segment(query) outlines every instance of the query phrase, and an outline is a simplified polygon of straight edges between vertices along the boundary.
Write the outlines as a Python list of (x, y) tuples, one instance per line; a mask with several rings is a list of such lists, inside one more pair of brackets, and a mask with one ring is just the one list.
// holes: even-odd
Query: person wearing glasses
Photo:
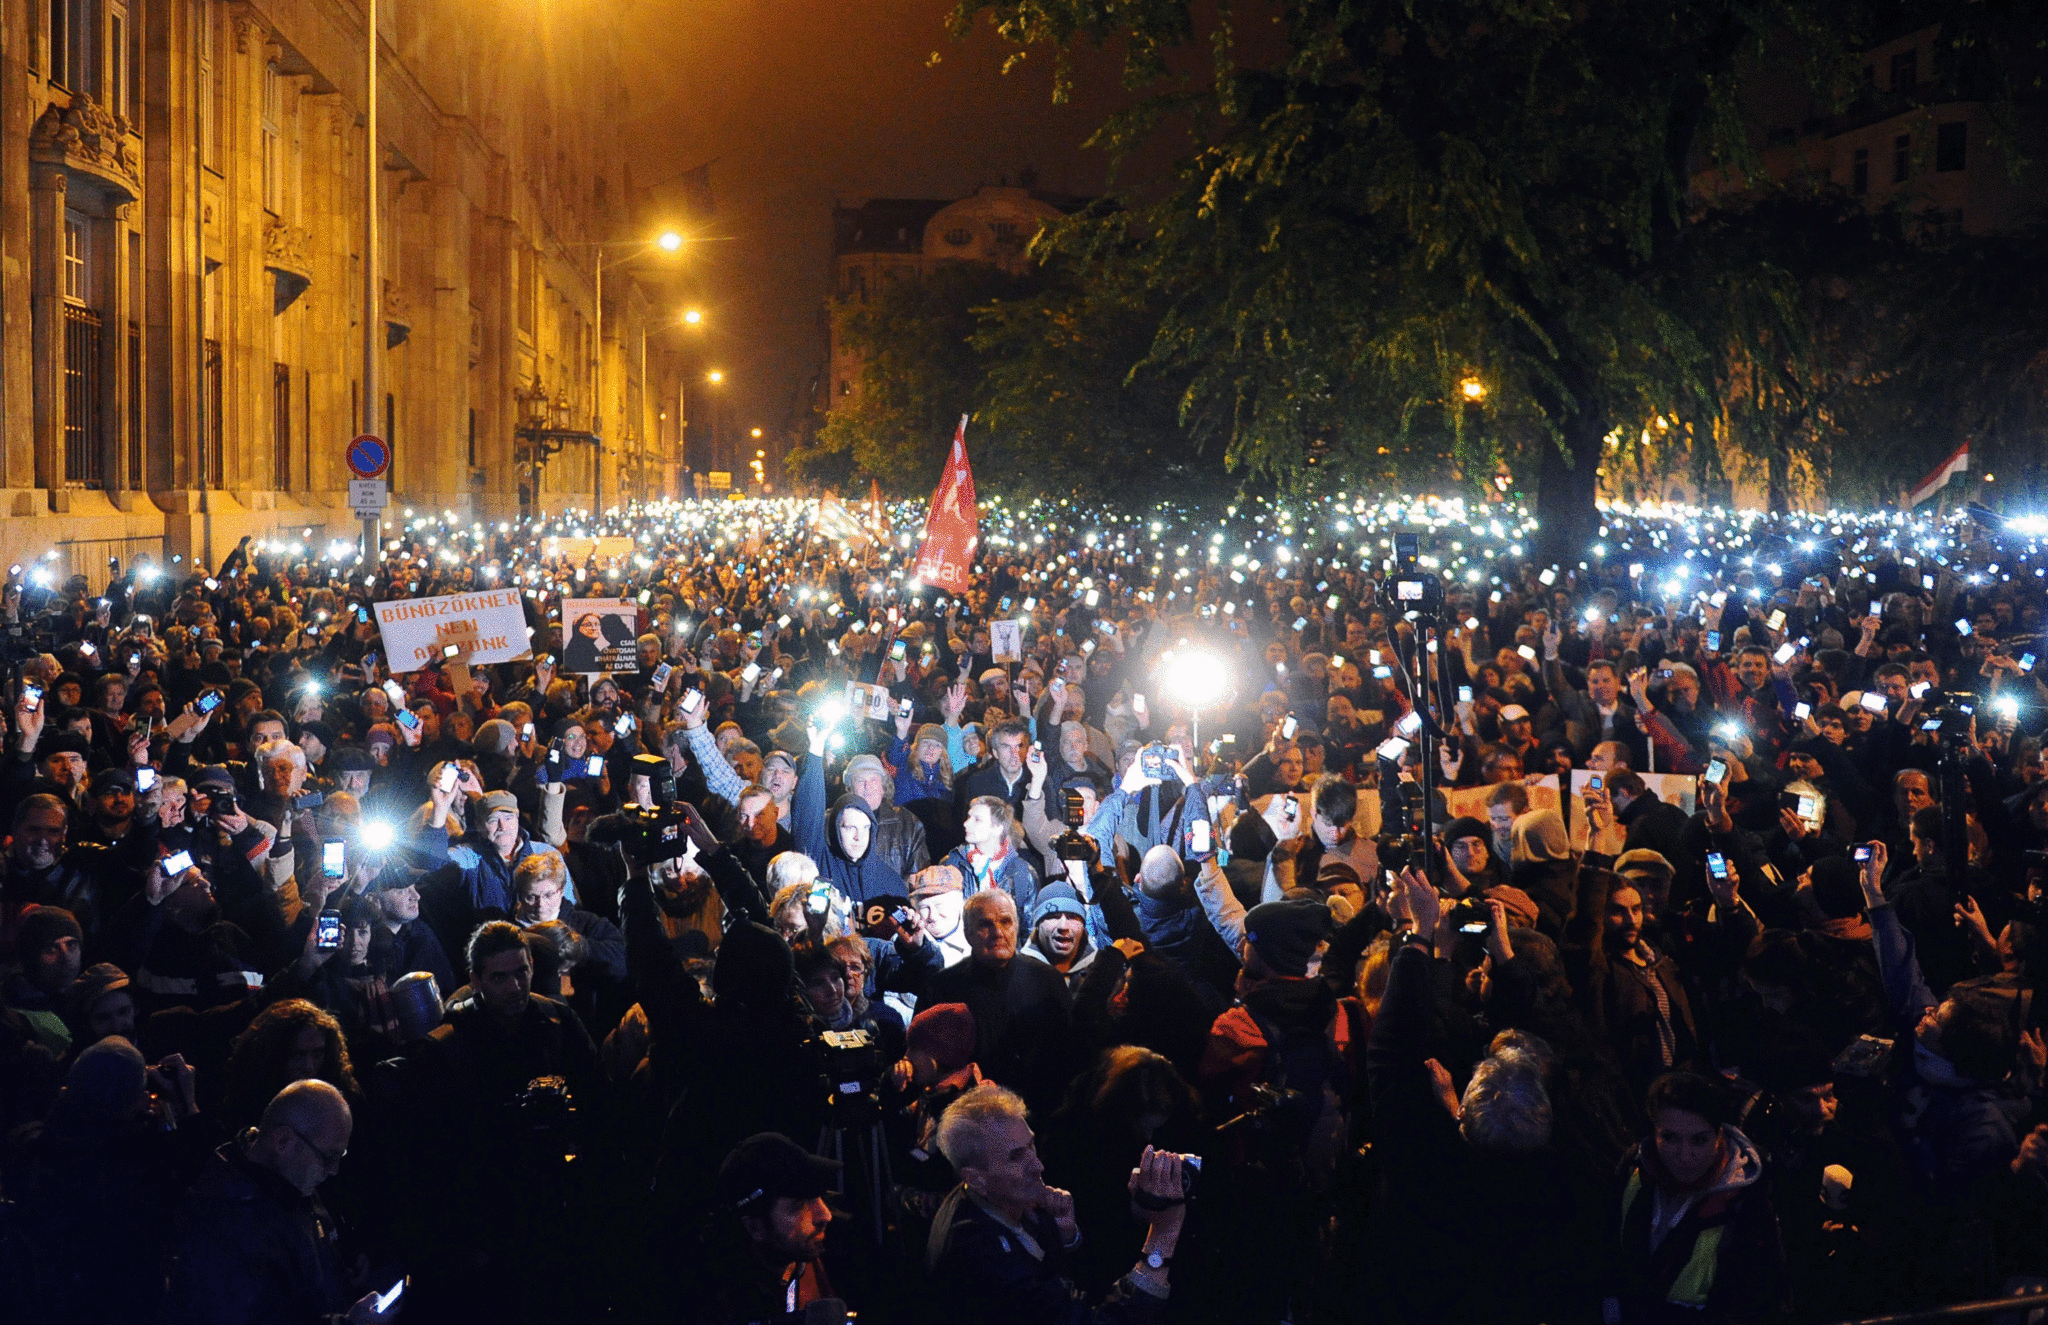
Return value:
[(170, 1279), (170, 1321), (224, 1325), (255, 1321), (341, 1319), (349, 1325), (367, 1325), (396, 1315), (395, 1308), (379, 1313), (377, 1287), (355, 1281), (339, 1255), (336, 1225), (317, 1194), (320, 1186), (338, 1172), (347, 1155), (354, 1122), (342, 1092), (325, 1082), (308, 1079), (289, 1084), (269, 1102), (258, 1125), (219, 1148), (193, 1187), (176, 1219), (177, 1237)]

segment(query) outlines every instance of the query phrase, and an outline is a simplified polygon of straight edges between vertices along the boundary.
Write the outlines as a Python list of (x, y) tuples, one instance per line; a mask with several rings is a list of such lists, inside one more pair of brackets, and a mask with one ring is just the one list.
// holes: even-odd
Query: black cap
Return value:
[(718, 1173), (717, 1193), (720, 1203), (742, 1214), (762, 1213), (774, 1200), (788, 1198), (807, 1200), (834, 1192), (843, 1165), (808, 1153), (787, 1137), (777, 1133), (759, 1133), (739, 1143), (727, 1156)]

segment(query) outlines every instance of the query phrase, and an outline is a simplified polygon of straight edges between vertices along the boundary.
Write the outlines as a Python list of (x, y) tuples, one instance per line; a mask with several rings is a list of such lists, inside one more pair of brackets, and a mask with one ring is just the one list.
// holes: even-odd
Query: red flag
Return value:
[(978, 542), (978, 512), (973, 481), (963, 441), (968, 416), (962, 415), (943, 475), (934, 493), (914, 574), (923, 584), (961, 592), (968, 588), (971, 559)]

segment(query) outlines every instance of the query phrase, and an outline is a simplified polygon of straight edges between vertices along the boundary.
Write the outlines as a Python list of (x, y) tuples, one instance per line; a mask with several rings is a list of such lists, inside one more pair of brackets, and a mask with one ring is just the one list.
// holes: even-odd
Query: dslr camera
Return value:
[(593, 844), (621, 846), (630, 862), (638, 866), (648, 866), (686, 855), (690, 843), (685, 807), (674, 798), (674, 774), (665, 756), (640, 755), (633, 758), (633, 777), (648, 777), (649, 791), (647, 803), (628, 802), (615, 813), (593, 820), (586, 837)]

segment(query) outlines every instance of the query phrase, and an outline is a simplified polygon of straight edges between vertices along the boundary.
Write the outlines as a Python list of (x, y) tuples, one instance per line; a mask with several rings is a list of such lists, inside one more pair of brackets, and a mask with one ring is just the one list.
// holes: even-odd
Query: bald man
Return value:
[(350, 1325), (371, 1325), (387, 1317), (376, 1310), (377, 1290), (360, 1294), (338, 1257), (334, 1222), (315, 1191), (340, 1168), (352, 1135), (352, 1114), (344, 1095), (324, 1081), (302, 1080), (285, 1087), (266, 1107), (259, 1124), (219, 1149), (187, 1197), (181, 1212), (166, 1315), (170, 1321), (227, 1325), (277, 1320), (313, 1320), (340, 1315)]

